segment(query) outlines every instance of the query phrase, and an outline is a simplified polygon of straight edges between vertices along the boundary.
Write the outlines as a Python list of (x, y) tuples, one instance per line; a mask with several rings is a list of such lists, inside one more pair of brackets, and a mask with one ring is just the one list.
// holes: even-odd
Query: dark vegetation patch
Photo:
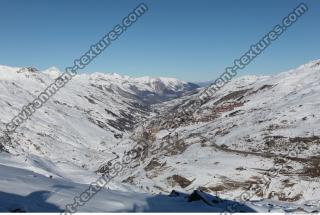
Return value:
[(285, 193), (272, 191), (273, 192), (269, 193), (268, 198), (270, 199), (274, 198), (278, 198), (278, 200), (288, 202), (295, 202), (301, 199), (303, 195), (301, 193), (296, 195), (292, 197), (290, 197), (287, 195)]
[(175, 155), (183, 153), (187, 148), (188, 146), (184, 139), (177, 137), (179, 136), (174, 136), (168, 135), (163, 138), (162, 139), (161, 146), (159, 147), (163, 149), (161, 150), (166, 152), (166, 155)]
[(112, 120), (107, 120), (107, 124), (116, 129), (120, 131), (131, 131), (133, 129), (134, 125), (135, 124), (131, 121), (127, 119), (123, 118), (118, 118), (120, 119)]
[(262, 86), (256, 90), (250, 92), (249, 95), (255, 94), (260, 91), (262, 91), (266, 89), (270, 89), (274, 87), (274, 85), (267, 85), (267, 84)]
[(308, 164), (306, 165), (300, 174), (300, 175), (307, 176), (313, 178), (317, 178), (319, 181), (320, 183), (320, 160), (313, 160)]
[(7, 151), (4, 145), (2, 145), (4, 144), (0, 142), (0, 152), (7, 152)]
[(228, 115), (230, 117), (232, 117), (238, 115), (244, 114), (244, 111), (242, 110), (237, 110), (233, 112)]
[(104, 109), (106, 112), (114, 117), (118, 117), (116, 114), (111, 111), (107, 109)]
[(215, 136), (224, 136), (230, 133), (230, 132), (229, 128), (221, 128), (219, 127), (215, 134)]
[(123, 180), (122, 182), (125, 183), (133, 184), (135, 177), (133, 176), (129, 176), (129, 177)]
[(283, 186), (286, 188), (288, 188), (293, 187), (296, 183), (290, 181), (289, 179), (284, 179), (286, 180), (281, 181)]
[(93, 99), (86, 96), (84, 96), (88, 101), (89, 103), (93, 104), (97, 104)]
[(141, 113), (146, 112), (150, 112), (151, 110), (150, 106), (142, 103), (136, 102), (125, 102), (125, 103), (134, 108), (135, 108), (135, 111), (141, 111)]
[(186, 178), (182, 176), (178, 175), (174, 174), (176, 175), (171, 176), (167, 178), (168, 182), (171, 183), (171, 186), (174, 186), (178, 184), (180, 187), (184, 188), (188, 186), (193, 182), (191, 181)]
[(8, 146), (11, 146), (12, 148), (12, 140), (10, 136), (5, 133), (4, 135), (0, 137), (0, 152), (5, 152), (9, 153), (9, 151), (7, 149)]
[(245, 89), (243, 90), (235, 91), (230, 93), (225, 96), (224, 96), (214, 103), (216, 105), (217, 105), (229, 100), (233, 100), (242, 99), (245, 94), (250, 90), (252, 89)]
[(214, 108), (214, 111), (220, 113), (231, 111), (238, 107), (240, 107), (244, 105), (244, 102), (229, 102), (225, 103), (222, 105), (218, 107)]
[(265, 136), (264, 138), (264, 142), (267, 147), (271, 147), (276, 146), (277, 143), (281, 142), (282, 143), (287, 141), (285, 140), (289, 138), (282, 136)]
[(214, 186), (201, 187), (201, 189), (205, 189), (202, 191), (209, 192), (213, 192), (215, 193), (219, 192), (235, 190), (239, 188), (243, 188), (244, 189), (249, 187), (249, 183), (247, 182), (241, 182), (235, 181), (231, 179), (224, 176), (221, 176), (221, 182), (217, 184)]
[(157, 160), (159, 159), (153, 158), (145, 168), (144, 166), (144, 170), (146, 171), (150, 171), (155, 169), (156, 168), (162, 167), (164, 164), (161, 163)]
[(237, 167), (236, 170), (241, 171), (243, 171), (247, 169), (241, 166), (239, 167)]
[(307, 143), (305, 144), (314, 143), (319, 144), (320, 142), (320, 137), (318, 136), (312, 136), (308, 137), (299, 137), (289, 138), (289, 141), (292, 143)]
[(101, 121), (102, 120), (95, 119), (91, 117), (87, 117), (90, 122), (105, 130), (110, 130), (107, 124)]
[(294, 137), (274, 136), (265, 136), (264, 138), (265, 148), (266, 150), (275, 149), (281, 149), (289, 147), (296, 147), (296, 149), (302, 152), (303, 151), (308, 150), (311, 145), (319, 145), (320, 143), (320, 138), (319, 136), (301, 137)]

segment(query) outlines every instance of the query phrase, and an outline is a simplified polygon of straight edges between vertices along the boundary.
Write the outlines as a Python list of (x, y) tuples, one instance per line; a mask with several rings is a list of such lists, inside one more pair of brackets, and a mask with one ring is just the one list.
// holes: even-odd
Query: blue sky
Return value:
[[(144, 0), (149, 8), (148, 12), (144, 15), (104, 52), (81, 72), (114, 72), (125, 75), (134, 76), (167, 76), (189, 81), (199, 81), (212, 80), (222, 73), (226, 67), (232, 65), (234, 59), (238, 58), (278, 23), (302, 1), (292, 0), (270, 0), (266, 1), (246, 0), (152, 0)], [(62, 70), (73, 63), (74, 59), (77, 58), (122, 20), (127, 14), (141, 2), (133, 0), (106, 1), (100, 0), (27, 0), (0, 0), (0, 64), (12, 66), (34, 66), (40, 69), (55, 66)], [(316, 0), (304, 0), (309, 8), (308, 12), (303, 16), (262, 54), (243, 70), (239, 74), (273, 74), (286, 70), (315, 59), (319, 59), (320, 44), (319, 40), (320, 2)]]

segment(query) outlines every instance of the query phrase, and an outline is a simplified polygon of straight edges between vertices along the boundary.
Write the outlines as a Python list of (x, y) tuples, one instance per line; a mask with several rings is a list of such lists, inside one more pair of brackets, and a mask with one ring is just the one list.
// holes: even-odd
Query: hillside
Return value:
[[(232, 81), (203, 102), (199, 99), (206, 88), (197, 89), (197, 85), (170, 78), (132, 78), (115, 74), (105, 74), (99, 73), (78, 75), (10, 136), (11, 142), (0, 142), (1, 156), (0, 199), (12, 198), (0, 210), (7, 211), (18, 209), (30, 211), (38, 211), (44, 209), (35, 206), (28, 209), (24, 205), (40, 191), (50, 192), (50, 208), (60, 208), (100, 175), (106, 174), (109, 167), (141, 141), (146, 142), (149, 150), (139, 159), (134, 161), (117, 176), (98, 197), (85, 207), (82, 211), (160, 211), (163, 207), (150, 207), (147, 203), (150, 198), (152, 206), (155, 202), (167, 205), (169, 211), (207, 211), (224, 211), (229, 203), (245, 202), (243, 208), (234, 211), (288, 211), (319, 211), (320, 147), (320, 114), (319, 110), (320, 82), (320, 61), (313, 61), (295, 69), (272, 76), (243, 76)], [(0, 66), (0, 100), (1, 128), (19, 112), (22, 107), (31, 101), (61, 73), (55, 67), (42, 72), (32, 68), (17, 68)], [(99, 206), (101, 201), (112, 202), (113, 207), (108, 210)], [(186, 201), (195, 190), (200, 201)], [(171, 198), (172, 190), (181, 191), (180, 198)], [(210, 204), (201, 198), (202, 195), (210, 199)], [(14, 206), (15, 197), (22, 201)], [(43, 201), (43, 193), (35, 199)], [(247, 193), (253, 187), (257, 187), (254, 192)], [(15, 184), (11, 183), (14, 178), (18, 178)], [(36, 181), (35, 186), (29, 186)], [(221, 199), (217, 203), (215, 198)]]

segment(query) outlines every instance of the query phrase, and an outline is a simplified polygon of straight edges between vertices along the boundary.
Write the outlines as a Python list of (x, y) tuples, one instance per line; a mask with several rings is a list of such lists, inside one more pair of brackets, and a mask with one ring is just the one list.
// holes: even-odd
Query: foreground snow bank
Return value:
[[(33, 170), (22, 168), (22, 165), (12, 160), (7, 154), (1, 153), (0, 176), (0, 212), (60, 212), (64, 210), (66, 204), (73, 203), (74, 196), (78, 195), (88, 188), (88, 184), (81, 184), (65, 178), (55, 176), (51, 177), (44, 174), (37, 173)], [(112, 190), (105, 188), (95, 196), (85, 205), (78, 209), (82, 212), (174, 212), (221, 212), (225, 210), (225, 206), (232, 201), (212, 201), (217, 199), (213, 196), (205, 195), (194, 196), (196, 192), (190, 195), (179, 193), (176, 195), (153, 195), (129, 191)], [(247, 207), (242, 207), (243, 210), (250, 211), (255, 211)]]

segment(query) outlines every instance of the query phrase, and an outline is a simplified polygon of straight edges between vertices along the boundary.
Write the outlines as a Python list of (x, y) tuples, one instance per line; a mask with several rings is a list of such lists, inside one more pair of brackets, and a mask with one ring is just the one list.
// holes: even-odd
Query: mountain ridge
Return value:
[[(150, 79), (133, 83), (120, 77), (114, 82), (107, 79), (105, 75), (93, 75), (91, 79), (83, 75), (77, 76), (50, 100), (11, 136), (12, 141), (11, 145), (1, 145), (8, 152), (0, 162), (4, 166), (21, 166), (28, 171), (65, 181), (88, 184), (104, 172), (98, 170), (103, 166), (116, 161), (140, 140), (147, 141), (150, 150), (145, 156), (133, 163), (110, 183), (109, 188), (114, 190), (170, 194), (172, 190), (186, 192), (201, 190), (215, 196), (239, 202), (239, 196), (253, 185), (261, 188), (247, 203), (258, 210), (289, 211), (302, 209), (308, 211), (320, 210), (320, 206), (313, 203), (318, 197), (318, 186), (320, 174), (317, 170), (320, 166), (320, 116), (319, 112), (320, 80), (320, 72), (319, 61), (313, 61), (297, 68), (272, 76), (243, 76), (233, 80), (210, 97), (205, 103), (199, 101), (200, 95), (206, 88), (187, 90), (173, 98), (168, 97), (162, 100), (155, 98), (155, 92), (161, 98), (161, 88), (148, 86)], [(32, 68), (20, 73), (8, 73), (0, 70), (0, 100), (1, 128), (26, 104), (54, 80), (50, 75), (37, 72)], [(269, 169), (278, 164), (283, 165), (277, 175), (271, 177)], [(270, 177), (270, 183), (261, 185), (258, 181), (263, 176)], [(187, 112), (184, 111), (194, 103), (199, 103), (198, 109)], [(294, 158), (287, 155), (292, 149), (298, 151)], [(177, 93), (181, 86), (176, 87), (167, 87)], [(0, 181), (5, 181), (5, 174), (0, 175)], [(48, 72), (53, 76), (55, 68)]]

